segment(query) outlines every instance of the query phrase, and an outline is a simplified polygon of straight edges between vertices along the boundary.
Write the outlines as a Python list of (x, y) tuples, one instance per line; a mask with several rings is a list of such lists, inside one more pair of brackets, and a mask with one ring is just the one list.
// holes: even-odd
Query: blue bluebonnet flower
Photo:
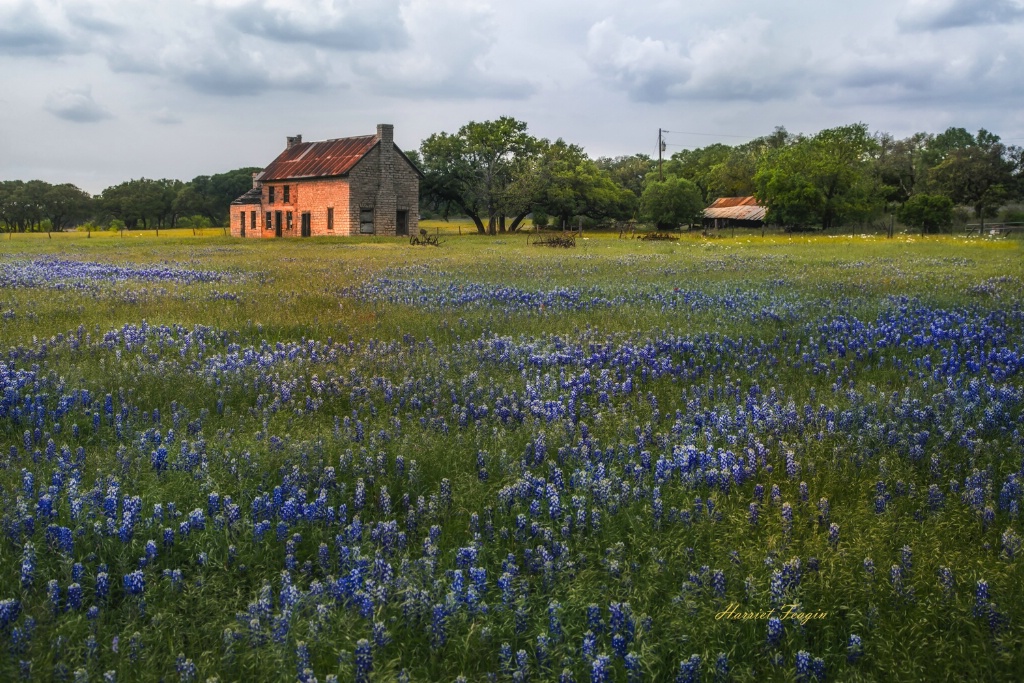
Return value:
[(811, 663), (811, 674), (814, 679), (820, 683), (824, 683), (826, 679), (826, 667), (825, 660), (820, 657), (814, 657)]
[(197, 671), (194, 662), (190, 659), (186, 659), (183, 654), (179, 654), (176, 660), (176, 667), (181, 683), (193, 683), (196, 679)]
[(625, 636), (621, 633), (617, 633), (612, 636), (611, 642), (613, 651), (616, 656), (623, 659), (627, 654), (628, 642)]
[(748, 517), (749, 523), (753, 526), (757, 526), (758, 522), (759, 514), (759, 508), (757, 503), (751, 502), (749, 505)]
[(581, 649), (583, 655), (585, 659), (593, 659), (596, 655), (596, 636), (593, 631), (588, 630), (584, 634)]
[(503, 642), (499, 648), (499, 666), (502, 672), (507, 675), (511, 676), (514, 666), (514, 656), (510, 644), (507, 642)]
[(109, 575), (105, 572), (99, 572), (96, 577), (96, 584), (95, 593), (98, 600), (102, 601), (106, 599), (109, 594)]
[(435, 604), (432, 609), (431, 630), (431, 641), (432, 647), (437, 648), (443, 647), (447, 641), (447, 620), (448, 614), (444, 604)]
[(839, 525), (833, 522), (829, 526), (829, 541), (832, 546), (835, 547), (838, 545), (840, 533), (840, 529)]
[(989, 591), (989, 584), (985, 579), (979, 579), (976, 585), (975, 596), (975, 603), (973, 609), (975, 616), (980, 616), (988, 613)]
[(871, 557), (866, 557), (863, 561), (863, 566), (864, 570), (867, 575), (869, 580), (874, 579), (875, 570), (875, 566)]
[(811, 675), (811, 657), (809, 653), (803, 649), (797, 652), (795, 664), (796, 674), (796, 680), (801, 683), (808, 683)]
[(847, 661), (854, 664), (863, 654), (863, 645), (861, 637), (856, 634), (851, 634), (848, 639), (847, 648)]
[(780, 606), (785, 602), (785, 584), (783, 580), (783, 574), (781, 570), (774, 570), (770, 578), (769, 589), (770, 600), (773, 605)]
[(145, 589), (145, 582), (143, 573), (141, 570), (137, 570), (123, 576), (123, 580), (124, 590), (131, 595), (139, 595), (143, 593)]
[(717, 655), (715, 663), (715, 683), (724, 683), (729, 680), (729, 665), (727, 653), (722, 652)]
[(590, 679), (591, 683), (606, 683), (610, 680), (611, 672), (611, 659), (606, 655), (597, 655), (591, 662), (591, 672)]
[(301, 677), (304, 671), (310, 668), (310, 655), (308, 645), (303, 641), (298, 641), (295, 646), (296, 662), (296, 666), (299, 678)]
[(53, 610), (56, 611), (60, 609), (61, 595), (61, 590), (59, 584), (56, 579), (50, 579), (47, 584), (47, 595)]
[(712, 573), (712, 578), (711, 583), (716, 595), (720, 597), (724, 597), (726, 592), (726, 581), (724, 571), (716, 569)]
[(0, 628), (6, 630), (11, 624), (17, 620), (21, 610), (21, 605), (18, 600), (10, 599), (0, 600)]
[(781, 512), (783, 532), (787, 534), (792, 530), (793, 516), (792, 507), (790, 503), (787, 502), (782, 504), (782, 508)]
[(681, 661), (676, 679), (676, 683), (699, 683), (700, 679), (700, 673), (701, 659), (699, 655), (693, 653), (688, 660)]
[(603, 630), (603, 623), (600, 606), (591, 602), (586, 608), (587, 620), (587, 628), (596, 633), (601, 633)]
[(904, 545), (901, 550), (901, 563), (904, 569), (909, 570), (912, 568), (912, 548), (908, 545)]
[(36, 567), (36, 554), (34, 544), (30, 541), (25, 543), (22, 554), (22, 559), (20, 573), (21, 584), (23, 588), (30, 588), (34, 579)]
[(551, 639), (546, 634), (538, 634), (535, 649), (535, 655), (539, 669), (543, 669), (547, 668), (550, 652)]
[(767, 622), (767, 644), (774, 647), (780, 643), (784, 630), (783, 624), (780, 618), (772, 615)]
[(624, 659), (624, 664), (627, 674), (627, 679), (629, 683), (640, 683), (643, 679), (643, 673), (639, 656), (633, 652), (629, 652)]
[(562, 635), (562, 627), (560, 618), (561, 606), (558, 601), (552, 600), (548, 606), (549, 628), (549, 633), (552, 639), (556, 641), (560, 639)]
[(529, 672), (529, 656), (525, 649), (519, 649), (516, 654), (516, 669), (513, 676), (513, 680), (527, 681)]
[(77, 610), (81, 608), (82, 594), (82, 589), (80, 584), (76, 583), (69, 584), (67, 591), (67, 610)]
[(1021, 549), (1024, 544), (1024, 539), (1013, 529), (1008, 527), (1001, 536), (1003, 549), (1003, 553), (1008, 559), (1012, 560), (1019, 554)]

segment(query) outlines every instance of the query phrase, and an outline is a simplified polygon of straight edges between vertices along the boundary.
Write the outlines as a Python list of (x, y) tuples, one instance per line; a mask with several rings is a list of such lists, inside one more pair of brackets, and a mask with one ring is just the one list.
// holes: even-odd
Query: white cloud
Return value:
[(774, 38), (770, 21), (750, 16), (717, 29), (700, 31), (687, 45), (677, 41), (624, 34), (611, 18), (592, 25), (588, 33), (586, 55), (592, 69), (599, 77), (625, 90), (637, 101), (656, 102), (686, 98), (760, 101), (790, 95), (801, 70), (796, 65), (796, 55)]
[(51, 2), (33, 2), (29, 0), (20, 0), (10, 1), (4, 0), (0, 5), (0, 54), (23, 57), (28, 56), (52, 56), (81, 51), (81, 47), (73, 40), (71, 29), (60, 8)]
[(77, 89), (61, 89), (48, 94), (44, 105), (45, 109), (55, 116), (65, 120), (80, 123), (90, 123), (113, 117), (108, 111), (94, 101), (91, 91), (91, 87)]
[(987, 25), (1012, 23), (1024, 19), (1024, 1), (1020, 0), (908, 0), (898, 18), (899, 27), (907, 31), (947, 29)]
[(501, 98), (518, 99), (529, 97), (536, 89), (535, 83), (503, 65), (510, 61), (514, 62), (514, 55), (495, 54), (493, 45), (502, 27), (495, 22), (494, 12), (484, 3), (472, 0), (410, 0), (402, 5), (402, 20), (409, 30), (410, 42), (408, 48), (397, 53), (362, 56), (353, 63), (353, 71), (364, 79), (367, 88), (377, 92), (397, 96), (451, 99)]
[(225, 18), (235, 27), (246, 34), (277, 42), (307, 45), (338, 51), (373, 51), (396, 48), (405, 45), (408, 38), (406, 29), (401, 20), (399, 2), (395, 0), (378, 0), (371, 2), (356, 0), (320, 0), (298, 3), (281, 0), (247, 0), (227, 3), (223, 10)]

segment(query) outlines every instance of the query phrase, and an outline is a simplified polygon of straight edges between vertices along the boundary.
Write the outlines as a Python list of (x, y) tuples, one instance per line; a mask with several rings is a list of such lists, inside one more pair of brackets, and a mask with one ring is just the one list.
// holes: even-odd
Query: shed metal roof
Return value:
[(724, 219), (758, 221), (764, 221), (766, 213), (766, 207), (758, 205), (755, 197), (750, 196), (746, 197), (721, 197), (704, 210), (704, 217), (714, 219)]

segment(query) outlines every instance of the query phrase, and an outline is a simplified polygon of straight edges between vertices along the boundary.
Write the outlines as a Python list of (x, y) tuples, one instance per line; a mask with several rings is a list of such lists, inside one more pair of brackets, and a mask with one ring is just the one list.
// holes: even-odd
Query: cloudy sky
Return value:
[(957, 126), (991, 129), (1012, 144), (1024, 144), (1024, 0), (719, 0), (715, 3), (635, 0), (0, 0), (0, 178), (74, 182), (91, 193), (130, 178), (181, 178), (270, 163), (293, 133), (310, 140), (374, 133), (376, 122), (394, 123), (398, 145), (410, 150), (432, 132), (457, 130), (464, 122), (510, 115), (527, 122), (534, 135), (581, 144), (593, 156), (656, 152), (657, 129), (667, 129), (668, 152), (720, 142), (738, 143), (780, 127), (807, 133), (859, 121), (899, 136)]

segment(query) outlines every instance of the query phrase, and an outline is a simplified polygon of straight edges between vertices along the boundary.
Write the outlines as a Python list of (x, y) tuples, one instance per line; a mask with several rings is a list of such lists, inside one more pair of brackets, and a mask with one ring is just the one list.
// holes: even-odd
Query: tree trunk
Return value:
[(521, 226), (522, 222), (529, 213), (529, 210), (528, 210), (514, 217), (512, 222), (508, 228), (509, 232), (516, 232)]
[(486, 229), (479, 215), (474, 213), (475, 214), (469, 214), (469, 216), (473, 221), (477, 229), (478, 233), (482, 235), (486, 234)]
[(505, 214), (501, 214), (499, 220), (499, 233), (506, 233), (506, 218)]

